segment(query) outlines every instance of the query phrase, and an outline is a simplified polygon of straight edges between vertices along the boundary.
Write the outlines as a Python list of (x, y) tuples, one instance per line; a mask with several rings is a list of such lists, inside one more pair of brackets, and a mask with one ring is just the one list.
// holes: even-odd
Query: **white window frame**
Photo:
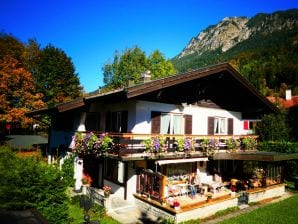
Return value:
[[(165, 112), (161, 113), (161, 119), (160, 126), (161, 124), (160, 133), (163, 134), (175, 134), (179, 135), (180, 134), (184, 134), (185, 131), (184, 128), (185, 121), (184, 116), (183, 114), (169, 113), (163, 113)], [(174, 133), (175, 129), (174, 126), (175, 116), (181, 116), (180, 133)], [(163, 117), (167, 117), (165, 116), (170, 116), (169, 122), (169, 126), (171, 127), (167, 128), (163, 127)], [(169, 132), (164, 130), (169, 129)]]
[(214, 135), (227, 135), (227, 131), (228, 127), (227, 118), (221, 117), (214, 117)]

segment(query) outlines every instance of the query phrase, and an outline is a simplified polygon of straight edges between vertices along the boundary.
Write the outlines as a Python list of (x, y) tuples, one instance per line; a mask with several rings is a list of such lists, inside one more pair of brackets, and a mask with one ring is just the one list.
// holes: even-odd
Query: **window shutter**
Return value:
[(246, 120), (243, 122), (244, 125), (243, 129), (245, 130), (249, 130), (249, 122), (250, 121)]
[(228, 118), (228, 135), (233, 135), (233, 118)]
[(127, 133), (128, 119), (128, 111), (122, 111), (121, 116), (121, 132), (123, 133)]
[(208, 117), (208, 135), (214, 135), (214, 117)]
[(184, 115), (185, 121), (185, 128), (184, 130), (185, 134), (192, 134), (192, 115)]
[(160, 132), (160, 120), (161, 112), (152, 111), (151, 114), (151, 133), (154, 134), (159, 134)]

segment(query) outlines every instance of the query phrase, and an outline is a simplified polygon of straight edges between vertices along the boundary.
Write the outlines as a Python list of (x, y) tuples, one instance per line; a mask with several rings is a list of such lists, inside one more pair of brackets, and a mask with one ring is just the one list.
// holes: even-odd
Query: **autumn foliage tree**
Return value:
[[(26, 112), (48, 105), (65, 102), (79, 97), (82, 93), (82, 88), (80, 84), (78, 76), (75, 72), (75, 69), (70, 57), (68, 57), (64, 51), (49, 44), (45, 48), (41, 48), (36, 39), (29, 39), (27, 43), (22, 42), (11, 34), (7, 34), (0, 32), (0, 132), (2, 132), (4, 127), (7, 123), (19, 124), (18, 127), (27, 127), (33, 120), (25, 116)], [(43, 116), (42, 120), (48, 123), (48, 118)]]
[(2, 58), (0, 58), (0, 121), (7, 123), (15, 123), (19, 124), (23, 127), (26, 127), (27, 125), (32, 123), (32, 119), (25, 116), (25, 113), (33, 109), (37, 109), (43, 107), (44, 105), (43, 101), (41, 100), (42, 96), (41, 94), (35, 92), (35, 88), (33, 79), (31, 74), (23, 68), (17, 60), (9, 56), (5, 56)]

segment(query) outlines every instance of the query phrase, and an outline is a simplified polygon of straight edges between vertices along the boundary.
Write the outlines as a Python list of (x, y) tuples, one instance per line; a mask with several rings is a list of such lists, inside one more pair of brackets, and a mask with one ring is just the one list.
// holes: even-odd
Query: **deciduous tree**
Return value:
[(77, 98), (82, 94), (82, 89), (78, 76), (75, 72), (74, 66), (70, 58), (66, 55), (64, 51), (55, 47), (51, 45), (47, 45), (41, 52), (37, 67), (36, 72), (34, 72), (34, 77), (37, 87), (37, 91), (43, 93), (44, 97), (43, 98), (44, 102), (48, 104), (52, 104), (64, 102)]
[(142, 77), (141, 76), (142, 73), (148, 70), (151, 72), (151, 78), (155, 79), (163, 77), (174, 74), (176, 72), (171, 62), (165, 59), (163, 55), (157, 50), (155, 51), (147, 58), (145, 52), (138, 47), (134, 47), (125, 50), (120, 56), (118, 52), (115, 52), (113, 61), (112, 63), (108, 63), (103, 66), (104, 81), (105, 85), (104, 89), (108, 89), (108, 90), (126, 86), (131, 82), (136, 84), (140, 82)]
[(155, 79), (165, 77), (176, 73), (172, 63), (168, 60), (166, 60), (161, 52), (157, 50), (156, 50), (152, 53), (151, 53), (148, 59), (148, 69), (151, 71), (152, 79)]
[(43, 101), (41, 100), (42, 96), (41, 94), (35, 92), (35, 88), (34, 84), (33, 79), (30, 73), (20, 66), (19, 62), (15, 59), (9, 56), (5, 56), (2, 58), (0, 58), (0, 120), (9, 123), (15, 123), (19, 124), (24, 127), (31, 123), (32, 121), (31, 119), (26, 117), (25, 113), (31, 110), (43, 107), (44, 105)]

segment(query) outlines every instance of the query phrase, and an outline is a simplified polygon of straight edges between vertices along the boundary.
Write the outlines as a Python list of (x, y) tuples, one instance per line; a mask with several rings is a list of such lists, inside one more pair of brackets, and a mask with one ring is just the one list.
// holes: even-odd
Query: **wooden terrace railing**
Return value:
[[(108, 132), (107, 135), (113, 139), (114, 144), (113, 149), (110, 150), (114, 153), (124, 154), (129, 153), (127, 154), (141, 153), (145, 151), (144, 140), (159, 138), (163, 139), (164, 143), (164, 148), (166, 148), (166, 152), (173, 152), (177, 151), (177, 139), (188, 139), (191, 143), (192, 147), (192, 151), (202, 152), (207, 149), (202, 147), (203, 141), (209, 142), (207, 147), (211, 148), (214, 150), (227, 150), (243, 149), (248, 146), (244, 142), (245, 139), (257, 143), (258, 135), (181, 135), (159, 134), (145, 134), (123, 133), (116, 133)], [(229, 146), (228, 141), (232, 139), (237, 146), (235, 146), (235, 149), (231, 149)], [(102, 134), (102, 132), (92, 132), (98, 136)], [(159, 152), (165, 152), (160, 150)]]

